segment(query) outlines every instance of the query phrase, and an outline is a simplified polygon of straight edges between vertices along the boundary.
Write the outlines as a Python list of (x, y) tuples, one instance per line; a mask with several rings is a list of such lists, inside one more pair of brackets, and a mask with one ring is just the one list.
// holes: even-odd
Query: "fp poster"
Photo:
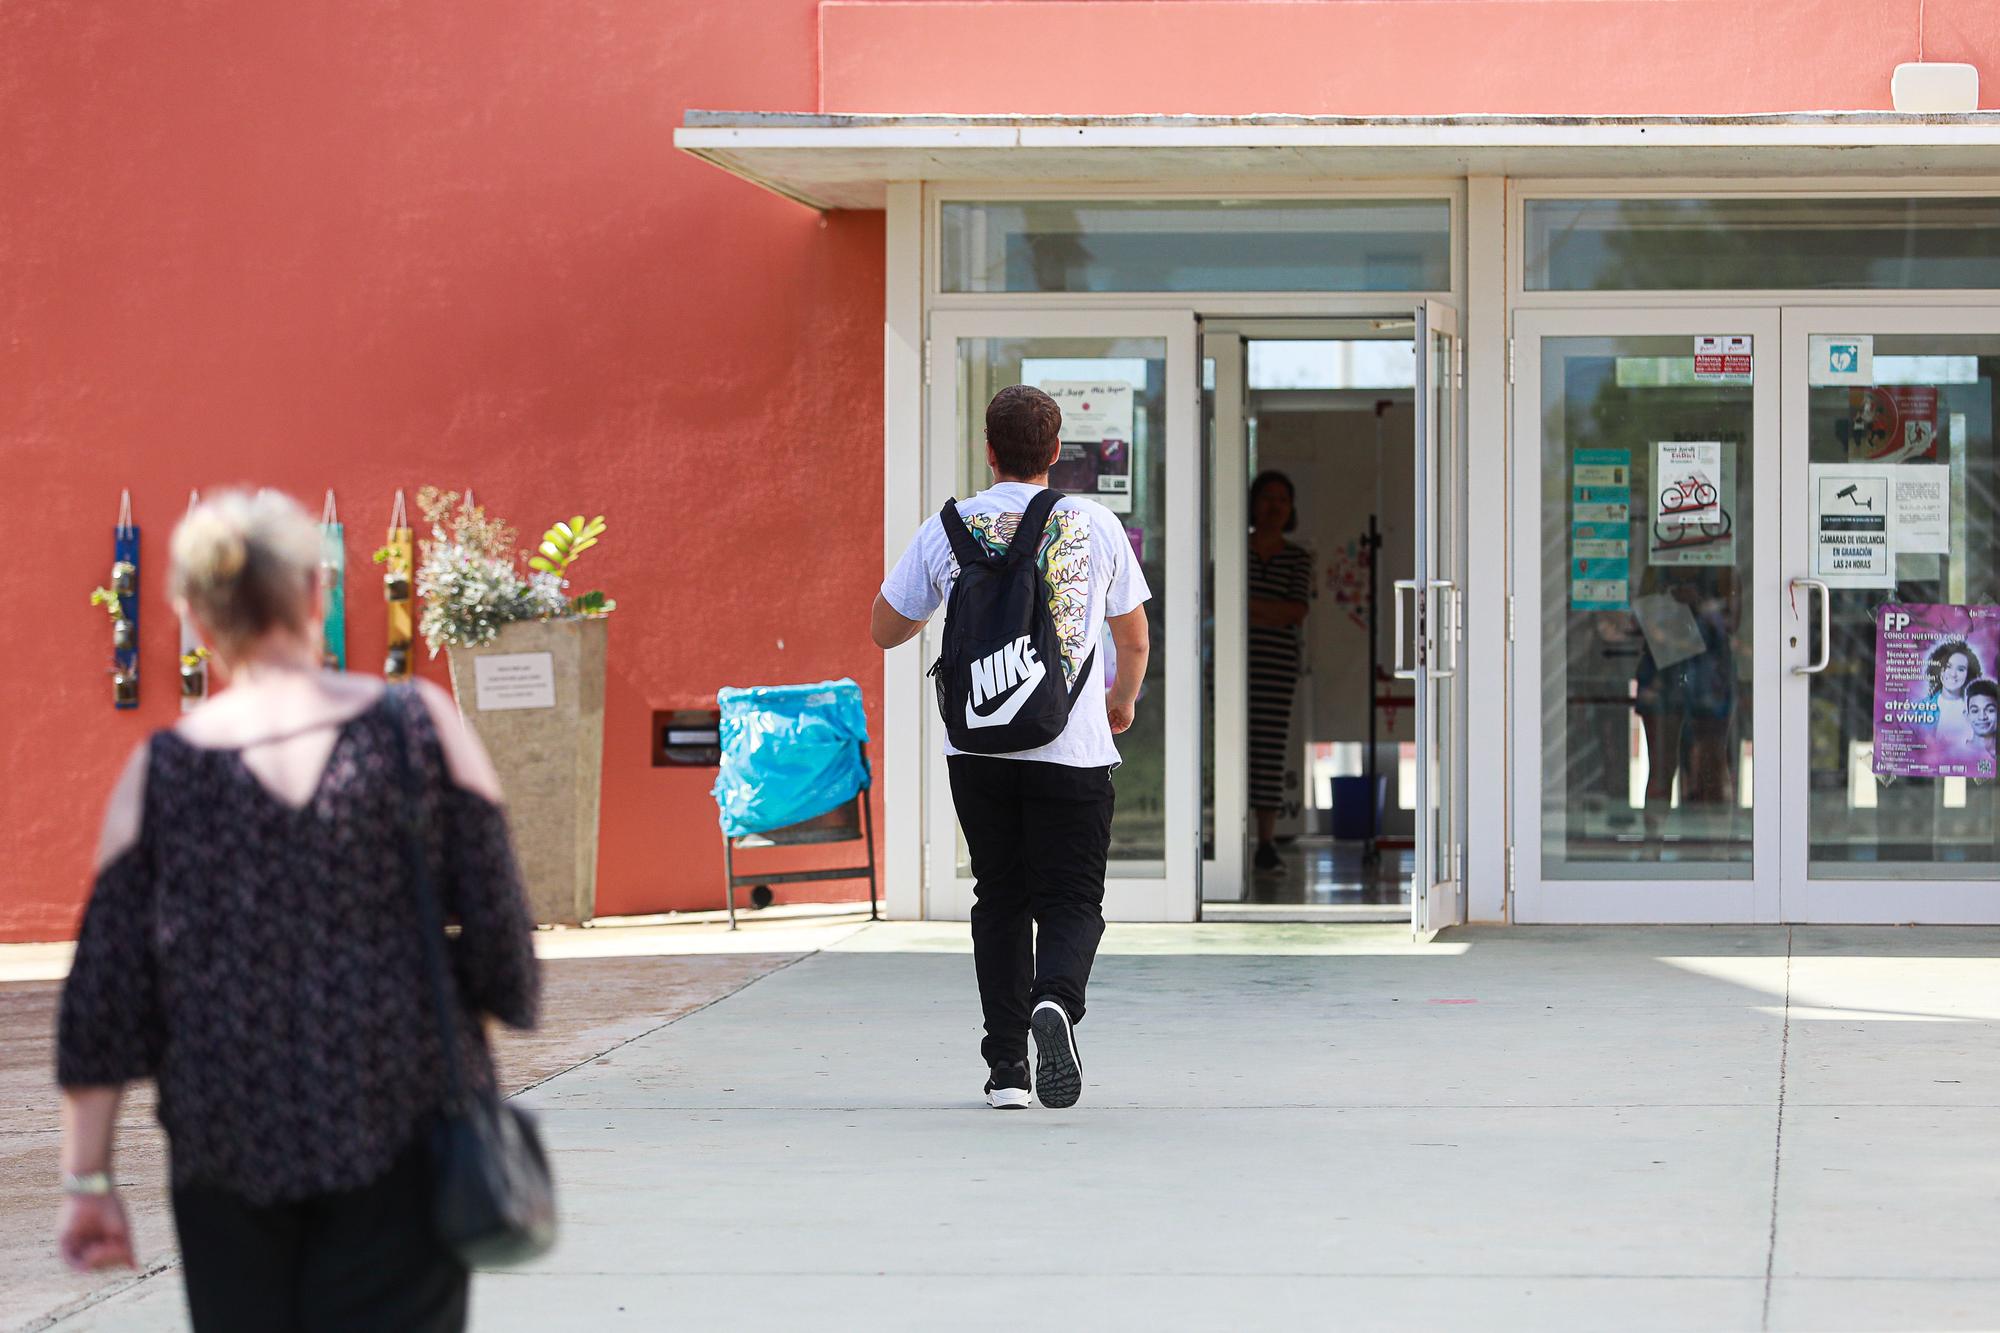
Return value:
[(1062, 412), (1060, 455), (1050, 472), (1050, 486), (1067, 493), (1095, 499), (1116, 513), (1132, 513), (1134, 386), (1129, 383), (1106, 381), (1050, 381), (1039, 386), (1057, 402)]
[(1993, 778), (1996, 774), (1996, 733), (2000, 731), (2000, 689), (1994, 680), (2000, 657), (2000, 605), (1885, 604), (1878, 609), (1874, 701), (1874, 772), (1887, 776)]

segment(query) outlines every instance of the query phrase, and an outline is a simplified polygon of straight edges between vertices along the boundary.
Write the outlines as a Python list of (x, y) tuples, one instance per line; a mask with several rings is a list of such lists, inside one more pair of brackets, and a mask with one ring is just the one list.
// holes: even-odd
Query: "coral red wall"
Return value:
[[(651, 709), (704, 704), (719, 685), (855, 675), (879, 727), (879, 660), (861, 624), (880, 566), (881, 217), (813, 214), (671, 151), (671, 133), (686, 109), (1118, 112), (1714, 112), (1887, 106), (1889, 70), (1918, 51), (1917, 0), (1188, 0), (1184, 3), (829, 3), (787, 0), (7, 0), (0, 9), (0, 512), (11, 547), (0, 612), (0, 939), (68, 935), (84, 895), (98, 804), (127, 748), (174, 717), (175, 632), (159, 593), (165, 537), (191, 488), (241, 481), (287, 487), (313, 505), (333, 485), (350, 529), (352, 657), (378, 662), (384, 637), (368, 553), (397, 486), (463, 485), (524, 529), (577, 509), (608, 512), (612, 531), (587, 572), (621, 601), (612, 628), (599, 910), (608, 914), (716, 904), (722, 864), (704, 772), (653, 771), (646, 740)], [(84, 598), (105, 573), (118, 488), (131, 487), (145, 534), (144, 706), (134, 715), (109, 708), (105, 620)], [(1926, 55), (1986, 64), (1987, 105), (1999, 104), (2000, 8), (1984, 0), (1927, 0)]]
[[(370, 552), (398, 486), (471, 484), (483, 504), (527, 529), (576, 510), (608, 512), (611, 531), (587, 571), (621, 602), (612, 625), (599, 909), (608, 913), (719, 905), (720, 849), (707, 773), (650, 768), (650, 710), (710, 702), (718, 685), (855, 675), (878, 718), (879, 654), (866, 639), (865, 609), (880, 575), (881, 215), (817, 216), (672, 151), (671, 132), (689, 105), (811, 110), (816, 100), (817, 18), (812, 0), (146, 0), (12, 0), (0, 8), (0, 500), (14, 571), (0, 593), (0, 939), (66, 937), (83, 900), (101, 799), (130, 746), (175, 716), (176, 630), (161, 595), (166, 538), (192, 487), (245, 481), (290, 489), (314, 508), (333, 485), (349, 531), (352, 660), (379, 664), (385, 633)], [(85, 599), (106, 575), (119, 487), (130, 487), (144, 533), (143, 708), (110, 709), (106, 621)]]
[(1361, 0), (1128, 0), (831, 0), (825, 7), (823, 110), (840, 112), (1329, 114), (1390, 115), (1469, 113), (1644, 114), (1889, 109), (1892, 68), (1919, 56), (1919, 6), (1925, 59), (1981, 64), (1983, 107), (2000, 107), (2000, 5), (1990, 0)]

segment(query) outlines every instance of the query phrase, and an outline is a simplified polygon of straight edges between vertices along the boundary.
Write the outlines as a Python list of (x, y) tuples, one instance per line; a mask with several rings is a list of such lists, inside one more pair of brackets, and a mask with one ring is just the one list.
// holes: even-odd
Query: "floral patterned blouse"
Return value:
[(407, 729), (432, 880), (458, 930), (447, 944), (459, 991), (458, 1052), (471, 1084), (490, 1088), (493, 1073), (478, 1015), (528, 1027), (534, 1019), (539, 987), (529, 916), (502, 808), (452, 782), (427, 709), (411, 689), (394, 688), (341, 727), (317, 788), (303, 809), (284, 804), (253, 775), (238, 750), (198, 747), (168, 729), (150, 738), (140, 833), (134, 845), (100, 870), (90, 898), (60, 1010), (56, 1073), (64, 1088), (155, 1078), (177, 1186), (200, 1180), (263, 1204), (353, 1188), (377, 1179), (441, 1104), (446, 1085), (434, 1006), (426, 985), (414, 888), (407, 870), (407, 789), (398, 761), (398, 728)]

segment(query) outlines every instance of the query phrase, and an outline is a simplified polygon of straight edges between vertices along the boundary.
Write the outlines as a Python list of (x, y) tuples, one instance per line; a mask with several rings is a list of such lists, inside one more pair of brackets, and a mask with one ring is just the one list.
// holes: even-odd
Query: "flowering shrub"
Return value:
[[(616, 606), (597, 591), (571, 599), (566, 574), (574, 555), (557, 565), (538, 557), (529, 573), (519, 570), (515, 531), (457, 492), (426, 486), (418, 492), (418, 506), (431, 528), (431, 537), (421, 542), (415, 590), (424, 603), (419, 626), (433, 657), (444, 647), (473, 648), (492, 642), (503, 625), (516, 621), (586, 618), (607, 614)], [(544, 552), (559, 529), (567, 533), (569, 524), (557, 524), (544, 538)], [(592, 541), (603, 529), (602, 517), (592, 521)]]

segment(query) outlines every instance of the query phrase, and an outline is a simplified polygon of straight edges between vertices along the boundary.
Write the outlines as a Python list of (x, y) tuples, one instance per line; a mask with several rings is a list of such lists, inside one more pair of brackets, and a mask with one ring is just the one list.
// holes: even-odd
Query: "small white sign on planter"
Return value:
[(526, 653), (485, 655), (475, 659), (476, 703), (478, 711), (488, 711), (554, 708), (555, 701), (553, 654), (546, 652)]

